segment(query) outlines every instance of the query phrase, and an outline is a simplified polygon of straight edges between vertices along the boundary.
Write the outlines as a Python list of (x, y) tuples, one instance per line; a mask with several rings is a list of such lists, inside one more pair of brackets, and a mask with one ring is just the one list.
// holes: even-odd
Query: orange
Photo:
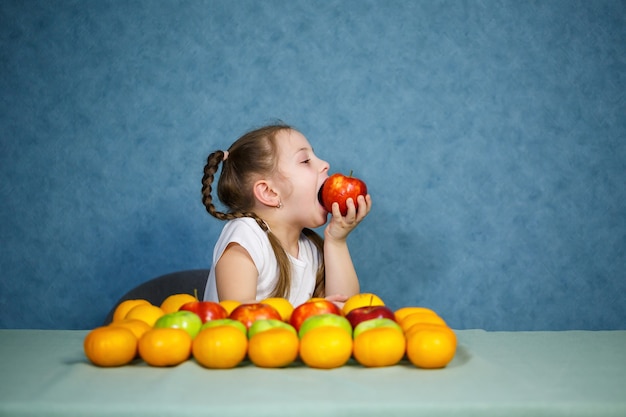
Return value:
[(314, 368), (327, 369), (336, 368), (345, 365), (352, 355), (352, 338), (350, 334), (340, 327), (332, 326), (320, 326), (307, 331), (300, 341), (300, 347), (299, 352), (301, 360), (307, 365)]
[(454, 332), (449, 326), (440, 324), (432, 323), (426, 323), (422, 322), (420, 323), (416, 323), (409, 327), (408, 329), (404, 331), (405, 339), (410, 335), (418, 330), (428, 329), (437, 330), (448, 332)]
[(241, 302), (234, 300), (221, 300), (223, 301), (219, 301), (219, 304), (223, 306), (226, 310), (228, 314), (229, 315), (235, 308), (241, 304)]
[(285, 367), (294, 361), (298, 357), (299, 343), (299, 339), (295, 332), (285, 328), (273, 328), (256, 334), (249, 340), (248, 349), (248, 356), (252, 363), (259, 367), (268, 368), (274, 368)]
[(130, 309), (131, 309), (137, 305), (151, 305), (148, 301), (144, 299), (129, 299), (131, 300), (126, 300), (122, 302), (118, 305), (114, 311), (114, 314), (112, 320), (113, 322), (123, 320)]
[(152, 327), (159, 318), (165, 314), (163, 310), (159, 307), (150, 304), (146, 305), (145, 304), (141, 304), (133, 307), (129, 310), (125, 317), (127, 319), (137, 319), (141, 320), (145, 322)]
[(245, 333), (233, 326), (229, 325), (224, 325), (220, 326), (210, 327), (201, 330), (193, 341), (192, 352), (195, 359), (202, 366), (215, 369), (226, 369), (235, 367), (245, 358), (248, 346), (248, 340)]
[(362, 365), (368, 367), (381, 367), (395, 365), (404, 357), (406, 346), (406, 341), (403, 333), (397, 329), (389, 327), (377, 327), (365, 331), (357, 336), (358, 337), (354, 340), (353, 353), (354, 358)]
[(279, 297), (271, 297), (273, 298), (268, 298), (260, 302), (266, 304), (267, 304), (273, 307), (278, 311), (281, 316), (282, 320), (286, 322), (289, 322), (292, 313), (294, 309), (293, 305), (287, 299)]
[(166, 314), (177, 312), (181, 306), (189, 302), (199, 301), (198, 299), (192, 295), (184, 293), (174, 294), (169, 296), (161, 303), (160, 307), (164, 312)]
[(422, 368), (430, 369), (443, 368), (453, 359), (456, 351), (457, 341), (456, 336), (450, 328), (442, 326), (426, 325), (420, 328), (416, 328), (406, 335), (407, 342), (406, 347), (406, 354), (410, 362), (416, 366)]
[(192, 341), (191, 336), (184, 330), (177, 328), (153, 328), (148, 331), (139, 339), (138, 348), (140, 357), (147, 363), (152, 366), (162, 367), (169, 366), (175, 366), (185, 361), (190, 357)]
[(138, 319), (123, 319), (123, 320), (112, 322), (109, 326), (115, 327), (119, 327), (126, 328), (132, 331), (136, 338), (140, 339), (143, 334), (147, 331), (151, 329), (150, 325), (143, 321)]
[(347, 299), (342, 308), (342, 313), (345, 315), (350, 311), (356, 308), (370, 306), (383, 306), (385, 305), (382, 299), (376, 295), (371, 293), (360, 293), (352, 296)]
[(436, 312), (431, 309), (424, 307), (412, 306), (407, 307), (403, 307), (395, 311), (394, 314), (397, 322), (401, 322), (404, 318), (411, 314), (416, 313), (430, 313), (436, 315)]
[(128, 328), (105, 326), (93, 329), (88, 333), (83, 342), (84, 352), (87, 357), (93, 364), (103, 367), (108, 367), (121, 366), (130, 363), (135, 357), (137, 353), (137, 339), (133, 333)]
[(420, 323), (424, 323), (439, 324), (445, 326), (448, 324), (439, 316), (434, 314), (428, 313), (414, 313), (407, 316), (399, 323), (402, 329), (406, 332), (409, 328), (415, 324)]

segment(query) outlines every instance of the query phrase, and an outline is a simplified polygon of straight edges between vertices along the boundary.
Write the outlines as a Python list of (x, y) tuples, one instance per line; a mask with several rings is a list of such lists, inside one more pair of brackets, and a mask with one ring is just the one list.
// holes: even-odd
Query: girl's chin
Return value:
[(328, 215), (329, 213), (324, 210), (323, 214), (321, 215), (320, 220), (315, 228), (316, 227), (320, 227), (326, 224), (328, 220)]

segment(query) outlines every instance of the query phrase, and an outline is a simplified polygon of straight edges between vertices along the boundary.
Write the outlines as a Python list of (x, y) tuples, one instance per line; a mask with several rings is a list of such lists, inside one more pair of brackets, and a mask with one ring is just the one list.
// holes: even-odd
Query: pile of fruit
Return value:
[(174, 366), (193, 358), (198, 364), (211, 369), (224, 369), (236, 367), (246, 360), (259, 367), (270, 368), (286, 367), (297, 361), (312, 368), (329, 369), (340, 367), (352, 360), (365, 367), (379, 367), (395, 365), (406, 359), (418, 368), (432, 369), (445, 367), (454, 357), (457, 344), (455, 333), (440, 316), (430, 309), (416, 306), (404, 307), (392, 312), (376, 294), (362, 293), (350, 297), (342, 307), (321, 298), (314, 298), (294, 308), (285, 298), (269, 298), (258, 303), (244, 304), (234, 301), (209, 302), (197, 300), (193, 295), (177, 294), (169, 296), (159, 307), (141, 299), (123, 301), (115, 310), (112, 323), (92, 330), (84, 338), (84, 353), (94, 365), (105, 367), (126, 365), (136, 360), (142, 360), (152, 366)]

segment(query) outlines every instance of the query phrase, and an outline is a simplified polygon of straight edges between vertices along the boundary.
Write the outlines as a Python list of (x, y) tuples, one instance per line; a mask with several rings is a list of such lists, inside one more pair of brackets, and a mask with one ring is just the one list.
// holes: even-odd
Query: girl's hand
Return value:
[(358, 196), (357, 200), (358, 206), (358, 211), (352, 199), (348, 199), (346, 203), (348, 209), (345, 217), (340, 212), (338, 203), (333, 203), (332, 208), (332, 216), (330, 221), (325, 230), (325, 238), (340, 241), (346, 240), (347, 237), (352, 230), (367, 216), (371, 209), (371, 197), (369, 194), (365, 196)]
[(335, 294), (337, 295), (332, 295), (325, 297), (325, 299), (332, 302), (336, 305), (342, 310), (343, 306), (349, 297), (341, 294)]

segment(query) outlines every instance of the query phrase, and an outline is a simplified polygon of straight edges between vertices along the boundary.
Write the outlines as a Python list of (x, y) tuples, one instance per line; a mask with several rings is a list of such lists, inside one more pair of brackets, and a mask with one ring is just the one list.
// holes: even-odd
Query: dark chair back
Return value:
[(104, 322), (105, 325), (111, 323), (115, 309), (121, 302), (131, 299), (144, 299), (155, 305), (159, 306), (167, 297), (173, 294), (185, 293), (193, 295), (197, 295), (199, 299), (202, 299), (204, 292), (206, 283), (209, 273), (209, 269), (196, 269), (190, 270), (178, 271), (160, 276), (143, 283), (132, 289), (122, 296), (108, 314)]

